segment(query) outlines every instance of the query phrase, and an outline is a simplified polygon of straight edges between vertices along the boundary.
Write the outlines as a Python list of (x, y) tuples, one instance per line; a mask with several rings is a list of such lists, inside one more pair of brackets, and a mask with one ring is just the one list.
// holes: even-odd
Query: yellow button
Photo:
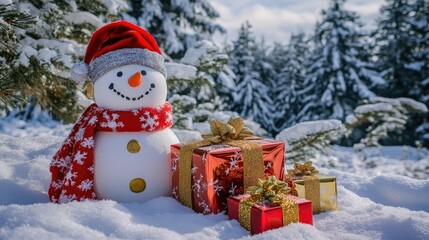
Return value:
[(129, 141), (127, 145), (127, 150), (131, 153), (137, 153), (139, 152), (141, 147), (140, 146), (139, 142), (137, 140), (133, 139)]
[(146, 187), (146, 183), (144, 179), (140, 178), (134, 178), (134, 179), (130, 181), (129, 186), (131, 191), (137, 193), (142, 192), (144, 191)]

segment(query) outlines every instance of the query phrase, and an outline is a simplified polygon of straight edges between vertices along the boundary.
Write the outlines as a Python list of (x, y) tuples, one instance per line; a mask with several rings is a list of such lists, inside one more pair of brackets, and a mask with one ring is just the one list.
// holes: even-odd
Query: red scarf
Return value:
[(156, 131), (171, 127), (173, 123), (172, 110), (170, 103), (166, 102), (164, 105), (157, 107), (150, 107), (127, 111), (116, 111), (100, 108), (94, 103), (88, 107), (78, 120), (72, 129), (69, 135), (53, 158), (50, 168), (52, 175), (52, 179), (50, 184), (48, 193), (51, 201), (57, 203), (63, 203), (73, 201), (82, 201), (88, 199), (97, 199), (94, 189), (94, 155), (93, 151), (94, 145), (94, 137), (96, 131), (114, 132), (139, 132), (143, 131), (148, 132)]

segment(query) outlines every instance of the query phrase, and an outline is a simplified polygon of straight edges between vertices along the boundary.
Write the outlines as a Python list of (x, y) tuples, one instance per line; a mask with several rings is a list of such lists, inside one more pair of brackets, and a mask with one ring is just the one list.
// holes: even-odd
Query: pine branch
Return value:
[(356, 128), (365, 124), (369, 124), (365, 131), (366, 131), (366, 136), (359, 141), (366, 146), (378, 146), (380, 140), (388, 136), (388, 133), (396, 131), (400, 133), (404, 130), (408, 119), (411, 113), (416, 113), (420, 114), (428, 112), (427, 107), (423, 104), (411, 99), (405, 98), (384, 98), (378, 97), (370, 100), (366, 100), (363, 105), (358, 106), (354, 111), (354, 115), (348, 115), (345, 124), (349, 134)]
[(314, 157), (317, 152), (325, 152), (329, 147), (332, 141), (336, 140), (344, 134), (346, 130), (342, 123), (337, 120), (322, 120), (318, 121), (306, 122), (299, 123), (282, 131), (276, 138), (287, 143), (286, 151), (288, 160), (294, 162), (309, 160), (307, 159)]

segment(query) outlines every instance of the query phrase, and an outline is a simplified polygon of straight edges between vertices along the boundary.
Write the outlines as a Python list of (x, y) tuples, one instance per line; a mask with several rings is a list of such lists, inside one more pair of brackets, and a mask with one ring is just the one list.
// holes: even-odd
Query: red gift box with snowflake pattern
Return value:
[[(209, 146), (197, 148), (192, 155), (192, 168), (191, 172), (192, 176), (192, 207), (194, 211), (205, 214), (216, 213), (227, 211), (227, 201), (228, 197), (244, 194), (243, 179), (243, 158), (241, 148), (224, 144), (214, 144)], [(275, 175), (277, 179), (284, 180), (284, 143), (267, 139), (260, 140), (250, 140), (257, 143), (262, 147), (265, 172), (265, 177)], [(179, 202), (179, 153), (183, 143), (171, 145), (172, 192), (173, 196)]]

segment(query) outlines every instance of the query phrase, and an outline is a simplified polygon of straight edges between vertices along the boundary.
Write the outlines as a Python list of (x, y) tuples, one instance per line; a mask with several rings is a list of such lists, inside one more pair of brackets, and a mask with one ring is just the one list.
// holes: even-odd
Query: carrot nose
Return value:
[(141, 84), (142, 80), (142, 76), (140, 72), (137, 72), (131, 76), (128, 80), (128, 84), (132, 87), (137, 87)]

